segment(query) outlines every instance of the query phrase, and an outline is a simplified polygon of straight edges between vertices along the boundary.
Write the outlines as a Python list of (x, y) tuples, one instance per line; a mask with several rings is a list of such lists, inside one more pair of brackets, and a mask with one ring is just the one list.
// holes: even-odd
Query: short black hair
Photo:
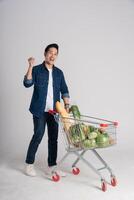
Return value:
[(48, 44), (50, 45), (46, 46), (44, 53), (47, 53), (48, 52), (50, 48), (56, 48), (58, 53), (59, 49), (59, 48), (58, 44), (54, 43), (52, 44)]

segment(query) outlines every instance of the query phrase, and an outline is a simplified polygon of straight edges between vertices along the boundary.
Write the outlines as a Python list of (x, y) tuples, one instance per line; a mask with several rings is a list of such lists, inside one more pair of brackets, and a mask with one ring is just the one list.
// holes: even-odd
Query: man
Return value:
[(45, 132), (45, 127), (47, 123), (48, 131), (48, 168), (47, 175), (50, 176), (52, 175), (54, 169), (59, 171), (57, 173), (61, 176), (65, 176), (65, 173), (57, 169), (55, 169), (57, 164), (56, 162), (57, 158), (57, 149), (58, 129), (58, 125), (53, 116), (53, 115), (49, 114), (48, 110), (54, 110), (56, 101), (60, 101), (60, 95), (64, 102), (65, 107), (68, 112), (69, 108), (69, 93), (68, 88), (66, 84), (63, 72), (58, 68), (54, 66), (55, 61), (58, 55), (59, 49), (58, 44), (50, 44), (45, 48), (44, 55), (45, 60), (41, 65), (34, 66), (35, 59), (31, 56), (28, 60), (29, 64), (28, 70), (24, 78), (23, 83), (25, 87), (30, 87), (34, 85), (33, 95), (29, 109), (33, 116), (34, 132), (33, 136), (30, 142), (26, 158), (26, 174), (32, 176), (36, 176), (36, 172), (34, 168), (34, 164), (36, 152)]

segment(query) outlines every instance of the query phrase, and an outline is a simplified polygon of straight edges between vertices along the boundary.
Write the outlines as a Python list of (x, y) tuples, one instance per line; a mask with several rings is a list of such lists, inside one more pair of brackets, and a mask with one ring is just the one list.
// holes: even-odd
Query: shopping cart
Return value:
[[(106, 191), (107, 189), (107, 183), (104, 177), (101, 172), (103, 170), (107, 170), (110, 174), (111, 179), (111, 183), (112, 187), (117, 185), (117, 180), (111, 168), (110, 167), (99, 154), (96, 149), (103, 148), (107, 148), (116, 144), (117, 140), (116, 135), (116, 130), (118, 123), (116, 122), (94, 117), (82, 115), (81, 114), (80, 119), (75, 119), (71, 114), (66, 118), (61, 116), (55, 112), (54, 111), (50, 111), (50, 113), (54, 115), (55, 119), (60, 126), (60, 129), (63, 134), (65, 140), (66, 148), (67, 153), (63, 156), (63, 158), (59, 161), (58, 166), (62, 164), (64, 160), (68, 157), (68, 155), (74, 153), (77, 157), (77, 159), (73, 162), (72, 167), (72, 173), (77, 176), (80, 172), (80, 170), (77, 166), (78, 162), (81, 160), (99, 176), (101, 181), (101, 187), (102, 191)], [(82, 156), (89, 150), (94, 154), (103, 166), (101, 168), (97, 168)], [(54, 181), (58, 181), (60, 178), (58, 174), (56, 174), (53, 178)]]

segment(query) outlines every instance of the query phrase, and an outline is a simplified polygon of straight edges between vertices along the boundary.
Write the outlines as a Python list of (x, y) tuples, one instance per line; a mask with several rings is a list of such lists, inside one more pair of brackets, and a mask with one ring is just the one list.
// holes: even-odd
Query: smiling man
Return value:
[(45, 129), (47, 123), (48, 135), (48, 169), (46, 175), (51, 177), (53, 170), (57, 170), (60, 176), (65, 176), (66, 174), (60, 170), (55, 167), (58, 164), (56, 163), (57, 157), (57, 151), (58, 129), (58, 125), (54, 118), (48, 111), (55, 109), (55, 105), (56, 101), (60, 101), (61, 96), (62, 97), (65, 107), (68, 112), (69, 108), (69, 93), (67, 85), (62, 71), (54, 65), (59, 52), (59, 48), (57, 44), (50, 44), (45, 48), (44, 55), (45, 61), (41, 64), (34, 67), (35, 60), (32, 56), (28, 60), (29, 66), (23, 82), (24, 86), (28, 88), (34, 85), (33, 95), (31, 101), (30, 107), (29, 109), (33, 116), (34, 133), (29, 145), (26, 158), (26, 167), (25, 171), (27, 175), (32, 176), (36, 176), (36, 172), (34, 166), (35, 156), (40, 143), (43, 137)]

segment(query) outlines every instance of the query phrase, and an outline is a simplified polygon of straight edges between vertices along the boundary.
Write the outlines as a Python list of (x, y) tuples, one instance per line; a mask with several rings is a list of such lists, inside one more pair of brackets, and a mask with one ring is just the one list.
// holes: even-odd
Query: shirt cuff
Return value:
[(34, 79), (27, 79), (26, 75), (24, 78), (24, 82), (27, 84), (31, 84), (33, 80)]
[(70, 98), (69, 93), (66, 93), (62, 94), (62, 99), (65, 98)]

